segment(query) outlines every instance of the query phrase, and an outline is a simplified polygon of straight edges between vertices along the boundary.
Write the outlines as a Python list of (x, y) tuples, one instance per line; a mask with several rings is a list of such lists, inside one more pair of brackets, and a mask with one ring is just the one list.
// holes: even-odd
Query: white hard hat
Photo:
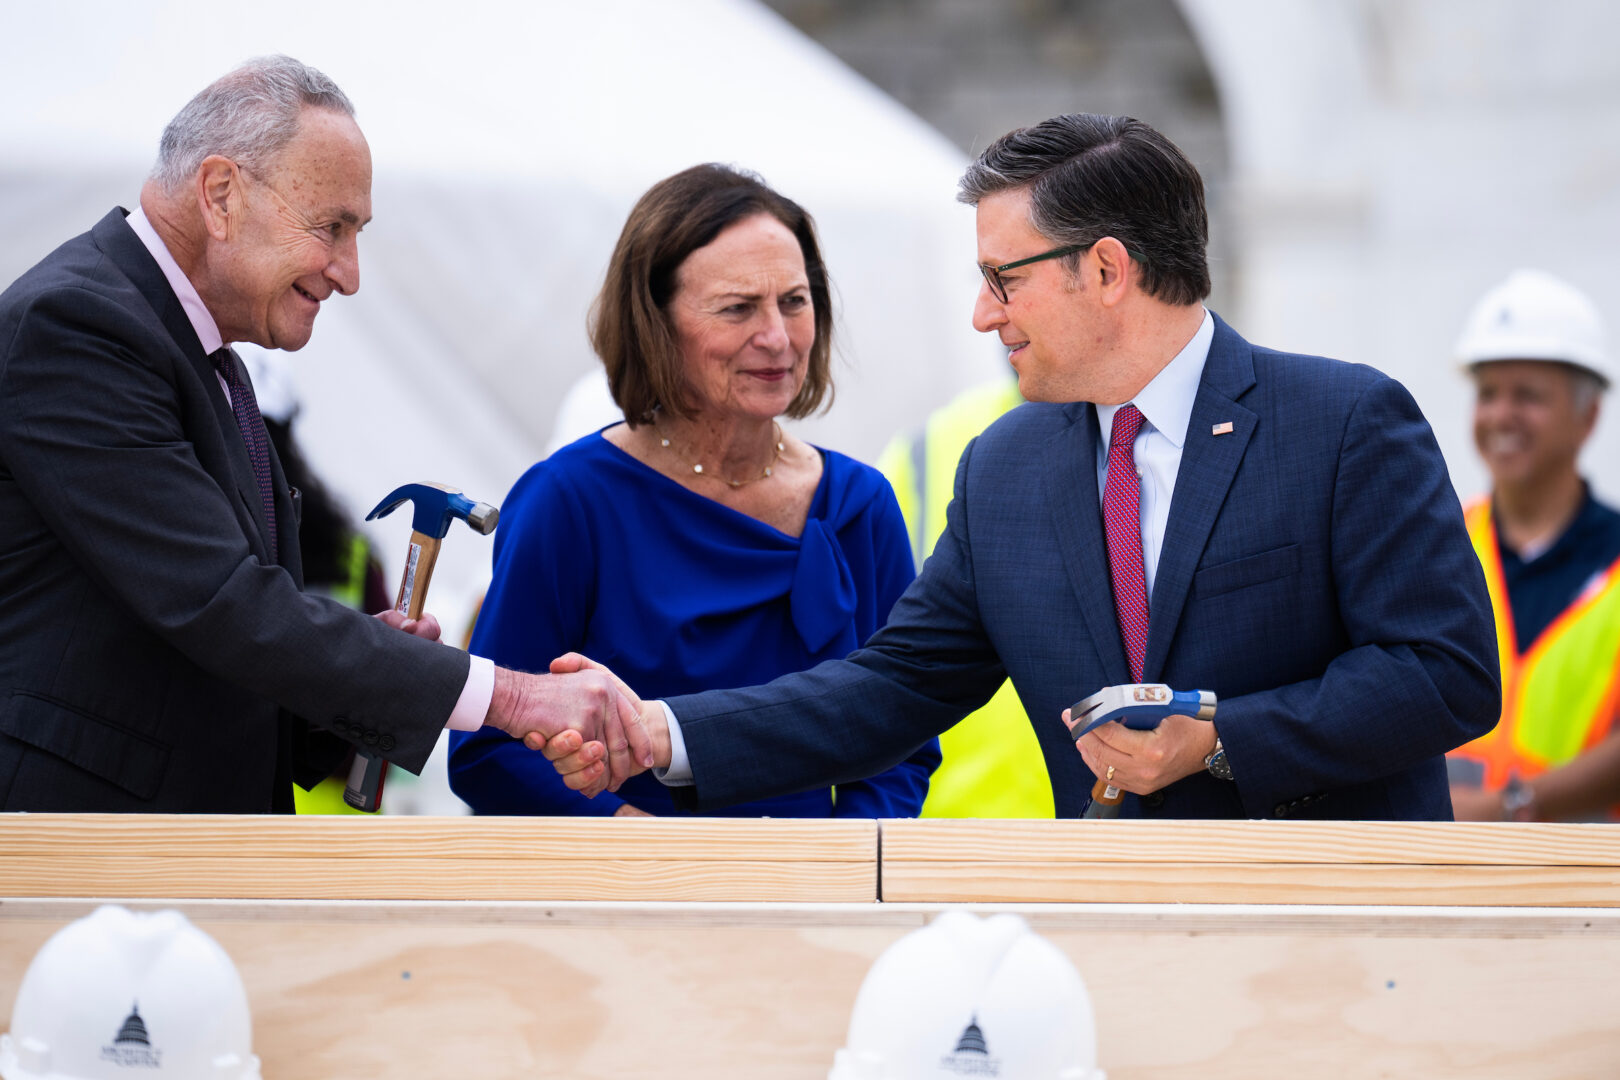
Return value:
[(982, 919), (966, 912), (949, 911), (889, 947), (872, 966), (856, 998), (845, 1048), (838, 1051), (827, 1080), (957, 1080), (963, 1076), (999, 1080), (1105, 1080), (1096, 1066), (1095, 1022), (1089, 997), (1079, 974), (1061, 951), (1037, 935), (1017, 915), (1001, 914)]
[(9, 1033), (0, 1036), (0, 1079), (13, 1080), (125, 1080), (134, 1075), (172, 1080), (260, 1080), (259, 1059), (251, 1053), (251, 1024), (246, 993), (234, 965), (220, 946), (175, 910), (138, 914), (110, 904), (56, 932), (34, 957), (17, 992)]
[(1531, 269), (1519, 269), (1483, 296), (1471, 313), (1456, 347), (1457, 361), (1466, 367), (1489, 361), (1512, 360), (1555, 361), (1578, 367), (1598, 377), (1606, 388), (1616, 380), (1615, 364), (1608, 350), (1603, 322), (1595, 305), (1584, 293), (1551, 274)]

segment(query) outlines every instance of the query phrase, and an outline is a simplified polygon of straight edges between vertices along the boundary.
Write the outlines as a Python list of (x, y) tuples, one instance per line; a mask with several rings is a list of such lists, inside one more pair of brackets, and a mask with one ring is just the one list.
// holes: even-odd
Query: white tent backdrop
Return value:
[[(361, 237), (362, 291), (325, 305), (310, 345), (290, 359), (304, 407), (296, 430), (318, 471), (361, 514), (398, 484), (429, 479), (461, 486), (476, 498), (498, 502), (523, 469), (541, 456), (560, 397), (595, 362), (585, 336), (586, 311), (630, 203), (653, 181), (696, 162), (718, 160), (750, 167), (817, 216), (839, 303), (836, 407), (798, 428), (810, 439), (870, 459), (893, 431), (911, 426), (956, 391), (995, 375), (1002, 351), (968, 325), (976, 285), (971, 211), (952, 200), (964, 157), (937, 134), (768, 11), (744, 0), (593, 0), (592, 4), (330, 0), (304, 17), (251, 5), (109, 0), (42, 4), (5, 0), (0, 63), (0, 278), (7, 282), (116, 203), (133, 207), (164, 123), (202, 86), (248, 56), (284, 51), (326, 71), (351, 95), (374, 153), (374, 221)], [(429, 603), (455, 636), (488, 577), (489, 541), (461, 530), (447, 540)], [(388, 518), (370, 532), (393, 573), (403, 552), (407, 522)]]

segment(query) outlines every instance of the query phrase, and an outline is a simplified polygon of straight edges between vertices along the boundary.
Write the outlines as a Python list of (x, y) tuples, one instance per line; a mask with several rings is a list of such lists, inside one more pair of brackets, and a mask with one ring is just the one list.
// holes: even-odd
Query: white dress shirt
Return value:
[[(1132, 447), (1141, 483), (1140, 511), (1146, 591), (1150, 599), (1191, 414), (1214, 333), (1213, 317), (1206, 310), (1200, 327), (1184, 347), (1132, 400), (1145, 419)], [(671, 744), (670, 768), (653, 772), (665, 786), (691, 786), (694, 782), (679, 723), (667, 703), (658, 702), (663, 706)], [(1101, 431), (1096, 460), (1099, 508), (1103, 497), (1113, 416), (1122, 405), (1096, 406)]]
[[(217, 324), (198, 293), (153, 227), (141, 207), (137, 207), (125, 220), (155, 260), (186, 314), (206, 354), (213, 354), (224, 344)], [(493, 696), (494, 664), (490, 659), (472, 656), (467, 680), (446, 725), (448, 729), (469, 731), (481, 728)], [(216, 369), (216, 376), (229, 403), (229, 390)]]

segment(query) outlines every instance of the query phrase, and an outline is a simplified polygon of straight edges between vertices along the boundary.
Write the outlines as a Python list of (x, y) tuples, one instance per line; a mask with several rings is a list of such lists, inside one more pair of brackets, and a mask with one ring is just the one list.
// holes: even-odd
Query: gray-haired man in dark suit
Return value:
[(271, 451), (232, 341), (296, 351), (308, 341), (322, 302), (359, 286), (357, 237), (370, 217), (371, 157), (348, 100), (329, 78), (285, 56), (251, 61), (200, 92), (165, 129), (157, 163), (133, 214), (118, 209), (44, 259), (0, 296), (0, 811), (287, 811), (294, 782), (318, 782), (352, 745), (418, 771), (445, 726), (554, 733), (571, 723), (603, 728), (620, 754), (651, 755), (635, 714), (605, 676), (518, 675), (439, 644), (436, 620), (371, 619), (301, 590), (296, 504)]

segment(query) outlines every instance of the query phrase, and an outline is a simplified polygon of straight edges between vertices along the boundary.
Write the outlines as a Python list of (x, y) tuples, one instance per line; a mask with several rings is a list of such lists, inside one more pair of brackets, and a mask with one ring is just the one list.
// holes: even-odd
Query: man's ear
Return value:
[(1106, 306), (1116, 305), (1125, 298), (1135, 277), (1136, 269), (1125, 246), (1115, 238), (1108, 236), (1097, 241), (1092, 250), (1095, 261), (1095, 279), (1099, 287), (1099, 300)]
[(221, 242), (231, 239), (239, 229), (243, 206), (242, 189), (244, 181), (236, 162), (219, 155), (210, 155), (200, 164), (196, 179), (196, 190), (203, 222), (210, 237)]

